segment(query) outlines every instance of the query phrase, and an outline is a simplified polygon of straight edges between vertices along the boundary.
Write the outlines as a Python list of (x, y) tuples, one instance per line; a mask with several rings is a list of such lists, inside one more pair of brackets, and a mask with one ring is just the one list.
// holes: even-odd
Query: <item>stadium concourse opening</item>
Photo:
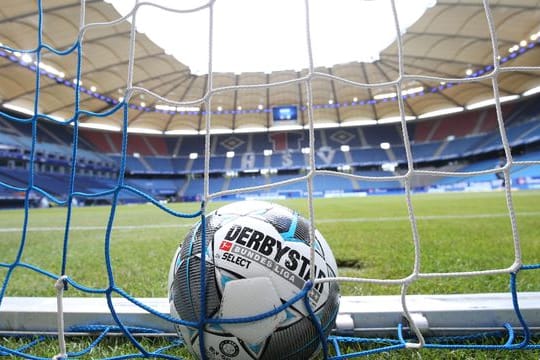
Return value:
[[(408, 127), (416, 169), (435, 170), (453, 172), (458, 176), (414, 177), (412, 186), (415, 192), (475, 191), (498, 190), (502, 187), (501, 172), (472, 176), (467, 172), (496, 168), (504, 156), (494, 107), (487, 108), (423, 121), (409, 122)], [(268, 184), (300, 176), (308, 170), (308, 130), (247, 134), (225, 134), (212, 136), (209, 182), (211, 192)], [(167, 136), (162, 135), (130, 134), (127, 149), (125, 182), (162, 201), (200, 201), (203, 195), (204, 139), (202, 135)], [(315, 130), (317, 141), (315, 149), (316, 168), (320, 169), (375, 178), (397, 176), (407, 171), (406, 155), (398, 124)], [(80, 129), (75, 191), (88, 193), (108, 190), (115, 187), (121, 160), (120, 148), (122, 134), (100, 130)], [(66, 198), (70, 173), (72, 128), (44, 120), (38, 123), (34, 185), (60, 198)], [(28, 184), (31, 124), (9, 123), (0, 118), (2, 145), (0, 149), (0, 181), (20, 189), (1, 187), (0, 207), (22, 207), (24, 203), (24, 189)], [(537, 96), (502, 106), (508, 139), (513, 146), (513, 158), (517, 161), (537, 158), (540, 153), (540, 108)], [(381, 182), (318, 175), (314, 179), (315, 197), (324, 197), (402, 194), (405, 188), (399, 179)], [(308, 193), (304, 183), (295, 183), (247, 194), (223, 196), (222, 200), (233, 200), (245, 197), (271, 199), (303, 197)], [(536, 189), (540, 183), (540, 166), (532, 164), (513, 167), (511, 173), (512, 187), (520, 189)], [(110, 202), (110, 197), (101, 198), (73, 198), (77, 205), (104, 204)], [(126, 192), (120, 196), (120, 203), (144, 202), (142, 198)], [(48, 206), (48, 202), (36, 192), (31, 193), (32, 206)]]

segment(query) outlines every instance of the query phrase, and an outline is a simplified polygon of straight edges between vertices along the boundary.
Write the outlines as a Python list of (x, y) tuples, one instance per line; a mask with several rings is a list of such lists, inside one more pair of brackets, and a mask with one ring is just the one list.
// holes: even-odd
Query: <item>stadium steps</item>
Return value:
[(143, 156), (140, 156), (138, 159), (140, 162), (144, 167), (147, 171), (151, 172), (155, 171), (154, 170), (148, 162)]
[[(396, 168), (394, 171), (391, 171), (392, 176), (401, 176), (404, 174), (401, 172)], [(398, 182), (400, 187), (403, 188), (405, 188), (405, 180), (401, 179), (395, 181)]]
[(499, 135), (498, 130), (487, 133), (483, 136), (475, 143), (468, 147), (468, 149), (463, 149), (466, 151), (460, 155), (465, 156), (466, 156), (471, 154), (480, 152), (485, 148), (491, 143), (493, 142), (495, 138), (500, 138), (500, 133)]
[(190, 177), (187, 177), (186, 180), (178, 190), (179, 197), (180, 196), (184, 196), (186, 191), (190, 185), (191, 179)]
[(10, 168), (0, 168), (0, 181), (1, 181), (12, 186), (23, 188), (27, 188), (28, 186), (28, 179), (18, 176), (14, 175)]
[(440, 146), (437, 149), (433, 155), (433, 158), (438, 158), (440, 155), (444, 150), (447, 146), (449, 142), (448, 140), (443, 140), (445, 141), (442, 141)]
[(106, 141), (110, 148), (111, 150), (112, 148), (113, 153), (118, 154), (119, 152), (119, 151), (111, 137), (110, 134), (106, 133), (104, 133), (104, 136)]
[(225, 166), (225, 171), (229, 171), (231, 169), (232, 159), (233, 158), (226, 158), (225, 161), (224, 168)]
[(179, 155), (181, 146), (182, 146), (182, 142), (183, 138), (182, 136), (179, 136), (178, 139), (175, 144), (173, 151), (171, 155), (174, 157), (177, 157)]
[(264, 159), (264, 167), (265, 169), (269, 169), (271, 166), (271, 156), (265, 156)]
[[(413, 179), (412, 186), (427, 186), (436, 184), (442, 181), (447, 184), (456, 182), (461, 181), (460, 178), (454, 177), (441, 176), (425, 175), (415, 176)], [(441, 167), (429, 167), (423, 168), (420, 170), (426, 170), (448, 172), (456, 172), (461, 169), (465, 165), (457, 163), (449, 164)]]
[(219, 136), (212, 136), (210, 140), (210, 153), (211, 155), (216, 154), (216, 150), (218, 145), (219, 145)]
[(13, 135), (17, 135), (18, 136), (23, 137), (24, 135), (21, 131), (11, 124), (10, 121), (5, 120), (0, 117), (0, 123), (1, 123), (3, 128), (5, 128), (1, 130), (12, 133)]
[(359, 135), (360, 145), (361, 147), (365, 147), (369, 146), (368, 142), (362, 129), (360, 128), (362, 127), (358, 127), (357, 129), (358, 137)]
[(159, 156), (160, 154), (158, 152), (148, 139), (148, 138), (144, 136), (142, 137), (143, 141), (148, 148), (151, 152), (153, 156)]
[(532, 99), (526, 102), (525, 102), (519, 106), (514, 107), (509, 114), (504, 113), (505, 119), (505, 125), (517, 123), (524, 121), (528, 121), (533, 119), (537, 116), (538, 112), (538, 100)]
[(186, 162), (185, 170), (186, 172), (190, 172), (191, 171), (193, 167), (194, 159), (188, 159), (187, 164)]
[(533, 133), (535, 131), (539, 128), (540, 128), (540, 123), (535, 126), (533, 126), (527, 130), (525, 131), (512, 142), (518, 142), (527, 138), (529, 134)]
[(348, 152), (344, 152), (344, 156), (346, 164), (352, 164), (353, 162), (352, 156), (350, 152), (351, 151), (346, 151)]
[(424, 142), (428, 142), (431, 141), (431, 140), (436, 133), (440, 125), (442, 120), (440, 120), (435, 122), (434, 122), (427, 136), (424, 140)]
[(327, 138), (326, 133), (325, 131), (318, 131), (319, 135), (320, 147), (328, 147), (328, 142)]
[[(438, 177), (427, 175), (420, 175), (416, 174), (410, 178), (411, 180), (411, 187), (413, 188), (430, 186), (431, 185), (435, 182), (441, 178), (442, 177)], [(432, 171), (442, 170), (439, 168), (434, 167), (430, 166), (432, 167), (425, 167), (421, 168), (421, 170)], [(404, 175), (402, 174), (397, 174), (400, 175)]]
[(390, 149), (386, 149), (385, 152), (388, 158), (391, 162), (397, 162), (397, 159), (393, 151), (392, 152), (392, 148), (388, 148)]
[(309, 166), (310, 158), (310, 154), (304, 154), (303, 158), (304, 162), (302, 165), (302, 167), (307, 167)]
[[(96, 145), (91, 141), (90, 141), (84, 137), (86, 136), (84, 136), (79, 133), (78, 137), (78, 141), (82, 148), (85, 148), (90, 151), (98, 155), (98, 157), (102, 158), (103, 159), (107, 159), (108, 162), (112, 161), (111, 160), (107, 155), (98, 149)], [(71, 143), (67, 146), (71, 147)]]
[(360, 190), (360, 186), (356, 180), (354, 179), (350, 179), (350, 180), (352, 184), (352, 188), (355, 190)]
[(230, 177), (226, 177), (224, 180), (221, 188), (220, 191), (224, 191), (228, 190), (230, 185), (231, 179)]
[(18, 136), (12, 134), (6, 133), (2, 132), (0, 132), (0, 145), (11, 146), (19, 149), (20, 143), (14, 139), (18, 137)]
[(70, 144), (67, 144), (45, 126), (39, 126), (39, 130), (42, 131), (48, 135), (46, 136), (48, 136), (59, 144), (65, 146), (70, 146)]
[(472, 134), (478, 134), (483, 127), (483, 124), (485, 120), (487, 115), (487, 111), (482, 111), (480, 114), (479, 118), (476, 123), (475, 127), (473, 129)]
[(515, 168), (512, 169), (512, 177), (536, 177), (540, 176), (540, 165), (528, 165), (524, 166), (519, 166)]
[(247, 137), (246, 152), (251, 153), (249, 152), (254, 152), (253, 149), (253, 134), (249, 133)]

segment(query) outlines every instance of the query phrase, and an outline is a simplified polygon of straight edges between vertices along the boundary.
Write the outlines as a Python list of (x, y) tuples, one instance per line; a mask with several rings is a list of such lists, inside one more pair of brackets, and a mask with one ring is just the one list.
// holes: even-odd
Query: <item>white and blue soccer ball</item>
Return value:
[[(299, 293), (309, 279), (312, 264), (316, 279), (337, 276), (337, 265), (330, 248), (321, 234), (315, 229), (314, 264), (310, 262), (309, 221), (292, 210), (281, 205), (260, 201), (241, 201), (224, 206), (208, 214), (205, 219), (206, 227), (207, 250), (204, 261), (206, 282), (205, 297), (206, 317), (212, 319), (249, 317), (272, 311)], [(208, 359), (308, 359), (314, 357), (321, 348), (320, 335), (302, 299), (283, 310), (263, 319), (241, 323), (207, 323), (204, 328), (204, 350)], [(169, 298), (172, 315), (185, 321), (198, 322), (201, 317), (201, 265), (202, 225), (199, 221), (189, 232), (174, 256), (169, 275)], [(339, 305), (339, 288), (336, 282), (321, 282), (314, 285), (308, 295), (310, 305), (320, 323), (326, 338), (334, 325)], [(201, 358), (199, 329), (177, 324), (177, 330), (190, 352), (197, 357)]]

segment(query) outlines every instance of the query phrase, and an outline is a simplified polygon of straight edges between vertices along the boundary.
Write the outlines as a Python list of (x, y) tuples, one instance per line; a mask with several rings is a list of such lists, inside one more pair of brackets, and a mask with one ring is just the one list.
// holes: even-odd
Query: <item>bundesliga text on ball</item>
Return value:
[[(264, 233), (246, 226), (233, 225), (228, 231), (219, 246), (220, 250), (224, 251), (221, 257), (222, 260), (229, 262), (248, 269), (253, 263), (257, 263), (269, 269), (279, 276), (285, 279), (301, 290), (304, 287), (305, 283), (310, 277), (310, 259), (301, 254), (300, 252)], [(318, 283), (314, 285), (314, 291), (310, 291), (310, 296), (313, 301), (317, 302), (324, 287), (324, 283)], [(316, 278), (327, 278), (326, 273), (315, 265), (315, 270)]]

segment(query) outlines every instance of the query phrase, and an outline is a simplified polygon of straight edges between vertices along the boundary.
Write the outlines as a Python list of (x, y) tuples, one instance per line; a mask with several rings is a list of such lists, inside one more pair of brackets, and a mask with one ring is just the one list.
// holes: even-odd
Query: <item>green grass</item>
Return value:
[[(465, 272), (508, 268), (515, 262), (516, 254), (504, 192), (482, 193), (413, 195), (412, 202), (417, 221), (421, 273)], [(368, 279), (401, 279), (413, 273), (415, 261), (413, 234), (404, 196), (316, 199), (314, 208), (317, 227), (328, 241), (340, 266), (340, 276)], [(110, 252), (115, 284), (136, 297), (165, 297), (167, 292), (167, 275), (172, 256), (195, 219), (177, 218), (152, 205), (118, 206), (111, 236)], [(70, 278), (87, 287), (104, 288), (109, 284), (104, 258), (106, 229), (111, 207), (74, 208), (69, 236), (66, 273)], [(59, 275), (67, 212), (66, 208), (30, 209), (26, 242), (20, 260)], [(540, 192), (515, 192), (512, 198), (517, 217), (517, 226), (524, 264), (540, 264)], [(508, 291), (509, 274), (449, 278), (439, 277), (415, 281), (408, 290), (412, 294), (440, 294)], [(408, 350), (379, 354), (376, 358), (431, 358), (435, 359), (508, 358), (538, 359), (540, 351), (507, 352), (477, 351), (437, 351), (424, 349), (419, 352)], [(19, 250), (24, 213), (20, 210), (0, 211), (0, 263), (13, 263)], [(30, 270), (18, 267), (13, 273), (6, 291), (6, 296), (55, 296), (54, 280), (37, 274)], [(394, 295), (400, 292), (399, 285), (381, 285), (364, 281), (341, 283), (341, 295)], [(135, 351), (124, 340), (107, 340), (106, 345), (100, 347), (87, 358), (97, 358)], [(540, 291), (540, 271), (523, 271), (518, 274), (519, 291)], [(307, 200), (299, 199), (281, 202), (307, 216)], [(56, 351), (55, 342), (46, 342), (32, 350), (41, 356), (48, 356)], [(169, 204), (174, 211), (195, 212), (200, 204)], [(0, 345), (16, 347), (19, 340), (11, 338), (0, 341)], [(82, 346), (88, 340), (80, 339), (69, 343), (74, 347)], [(65, 296), (84, 296), (70, 287)], [(6, 269), (0, 267), (0, 279), (5, 278)], [(224, 203), (211, 203), (210, 210)], [(146, 340), (159, 347), (159, 340)], [(177, 355), (185, 355), (183, 349)]]

